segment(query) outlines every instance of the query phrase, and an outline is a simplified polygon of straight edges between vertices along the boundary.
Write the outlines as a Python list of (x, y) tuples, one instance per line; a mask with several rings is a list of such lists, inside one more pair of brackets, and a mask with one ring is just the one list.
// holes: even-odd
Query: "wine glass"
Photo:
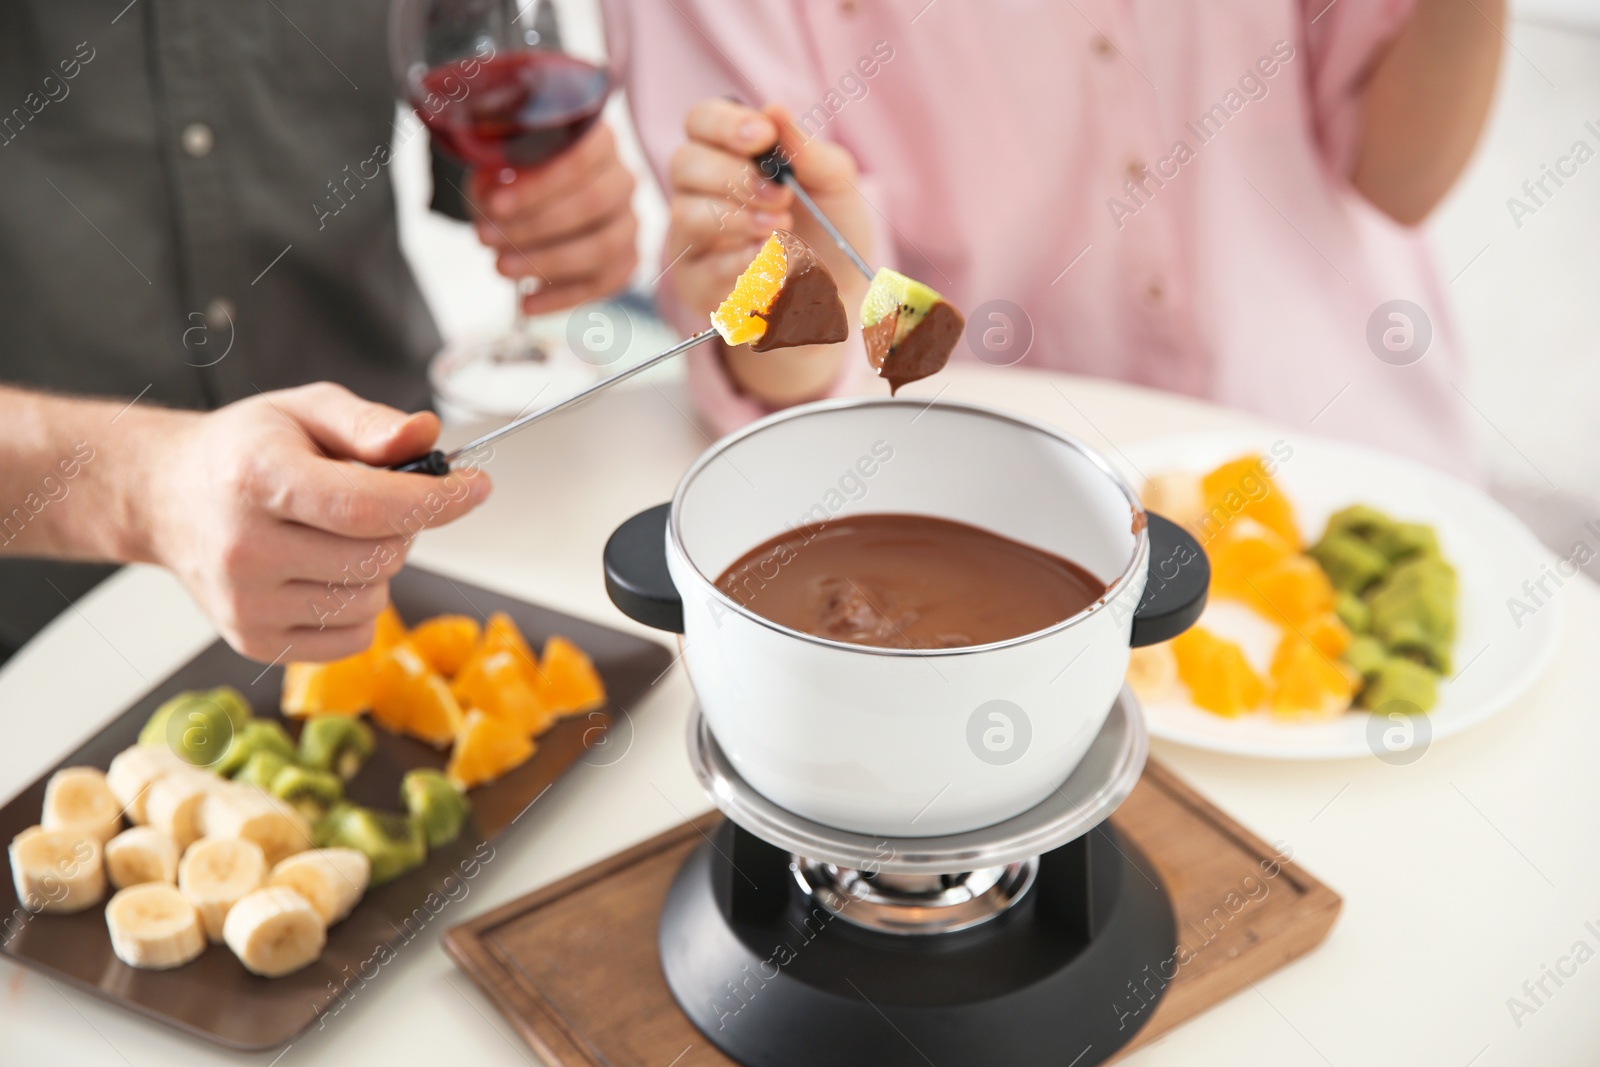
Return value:
[[(403, 97), (430, 131), (438, 148), (473, 170), (469, 178), (480, 199), (496, 185), (513, 181), (519, 170), (539, 167), (568, 150), (596, 123), (627, 62), (630, 23), (624, 0), (393, 0), (389, 29), (391, 61)], [(467, 359), (486, 358), (491, 364), (550, 361), (550, 350), (534, 336), (524, 302), (542, 284), (537, 276), (518, 279), (512, 331)], [(572, 370), (592, 376), (593, 368), (581, 366)]]

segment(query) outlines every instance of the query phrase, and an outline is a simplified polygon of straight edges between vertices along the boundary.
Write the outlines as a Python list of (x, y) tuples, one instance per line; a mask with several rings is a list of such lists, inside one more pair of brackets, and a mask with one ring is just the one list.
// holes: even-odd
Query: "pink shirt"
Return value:
[[(854, 153), (879, 224), (877, 260), (926, 281), (967, 312), (971, 325), (954, 358), (1111, 377), (1206, 398), (1327, 434), (1360, 439), (1469, 475), (1477, 466), (1460, 394), (1463, 366), (1442, 287), (1420, 234), (1385, 217), (1348, 184), (1360, 135), (1363, 76), (1410, 12), (1411, 0), (1072, 0), (633, 0), (636, 42), (629, 101), (658, 178), (683, 138), (683, 116), (698, 99), (723, 95), (788, 105), (808, 134), (829, 138)], [(703, 349), (691, 359), (690, 376), (702, 412), (720, 432), (765, 410), (728, 381), (715, 352)], [(1431, 322), (1431, 342), (1422, 357), (1401, 350), (1407, 333), (1379, 307), (1397, 298), (1419, 305)], [(677, 314), (681, 330), (704, 328)]]

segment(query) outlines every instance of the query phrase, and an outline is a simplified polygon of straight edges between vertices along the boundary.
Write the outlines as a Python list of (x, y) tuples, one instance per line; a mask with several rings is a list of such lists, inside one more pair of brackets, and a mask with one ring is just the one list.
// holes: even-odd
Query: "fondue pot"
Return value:
[[(954, 834), (998, 824), (1038, 805), (1066, 780), (1099, 734), (1122, 686), (1131, 647), (1169, 639), (1191, 625), (1204, 605), (1210, 575), (1204, 552), (1181, 528), (1144, 510), (1128, 482), (1094, 449), (1052, 427), (983, 406), (869, 397), (828, 401), (786, 409), (717, 442), (688, 469), (670, 502), (635, 516), (616, 530), (604, 552), (608, 590), (617, 606), (639, 622), (683, 634), (682, 653), (707, 728), (735, 774), (761, 795), (796, 816), (839, 830), (904, 838)], [(1107, 586), (1102, 597), (1073, 616), (1033, 633), (973, 647), (918, 649), (867, 647), (793, 630), (759, 615), (759, 590), (745, 603), (717, 588), (717, 577), (752, 548), (789, 530), (868, 513), (917, 514), (965, 523), (1057, 555), (1084, 567)]]

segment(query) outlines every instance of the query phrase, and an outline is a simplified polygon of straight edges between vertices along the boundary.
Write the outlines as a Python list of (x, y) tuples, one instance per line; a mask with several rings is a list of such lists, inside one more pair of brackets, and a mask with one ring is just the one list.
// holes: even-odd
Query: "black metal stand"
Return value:
[(877, 1067), (990, 1067), (1093, 1067), (1117, 1053), (1149, 1018), (1165, 986), (1158, 975), (1172, 966), (1176, 943), (1173, 910), (1159, 877), (1142, 855), (1107, 823), (1042, 857), (1036, 883), (1015, 906), (983, 926), (949, 935), (907, 936), (864, 930), (827, 911), (801, 892), (789, 868), (790, 856), (728, 822), (690, 856), (668, 893), (658, 943), (665, 976), (680, 1006), (711, 1042), (744, 1067), (802, 1067), (861, 1064)]

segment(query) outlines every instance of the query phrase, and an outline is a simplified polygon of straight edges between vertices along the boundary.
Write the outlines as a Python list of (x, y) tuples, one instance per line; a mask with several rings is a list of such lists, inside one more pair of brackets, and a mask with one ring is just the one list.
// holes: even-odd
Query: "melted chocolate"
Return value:
[(775, 234), (784, 248), (786, 256), (785, 278), (777, 294), (764, 313), (755, 313), (767, 321), (767, 331), (749, 346), (753, 351), (762, 352), (778, 348), (843, 342), (848, 336), (848, 318), (834, 279), (811, 247), (792, 233), (778, 229)]
[(892, 343), (899, 314), (887, 316), (862, 333), (869, 361), (881, 377), (889, 381), (892, 395), (902, 386), (936, 373), (946, 365), (965, 328), (965, 319), (951, 304), (941, 301), (931, 307), (925, 316), (897, 346)]
[(719, 589), (759, 615), (789, 628), (835, 640), (887, 648), (950, 648), (986, 644), (1037, 632), (1076, 614), (1105, 596), (1107, 585), (1080, 566), (1058, 556), (964, 523), (912, 514), (864, 514), (798, 527), (750, 550), (717, 579)]

